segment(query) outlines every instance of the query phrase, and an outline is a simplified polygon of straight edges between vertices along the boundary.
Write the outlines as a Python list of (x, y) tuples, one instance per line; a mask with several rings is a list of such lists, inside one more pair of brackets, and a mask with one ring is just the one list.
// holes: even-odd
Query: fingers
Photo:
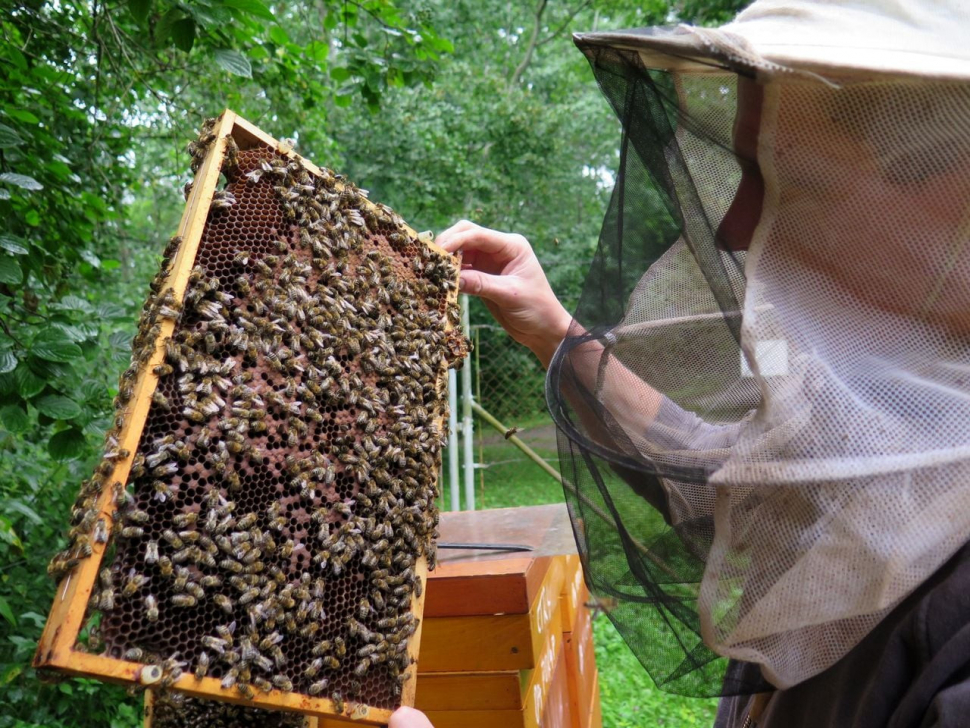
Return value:
[(405, 707), (401, 707), (391, 716), (388, 728), (433, 728), (432, 724), (425, 715), (421, 712), (412, 708)]
[(477, 296), (495, 303), (501, 306), (513, 303), (518, 296), (518, 282), (507, 276), (493, 275), (474, 270), (463, 270), (460, 275), (459, 288), (461, 292)]
[(441, 233), (436, 237), (435, 241), (439, 246), (450, 237), (456, 233), (463, 231), (470, 228), (477, 227), (474, 223), (464, 219), (459, 221), (452, 226)]
[(459, 250), (466, 251), (477, 251), (506, 259), (512, 259), (523, 250), (528, 248), (528, 242), (520, 235), (504, 233), (462, 221), (443, 233), (439, 237), (437, 241), (440, 246), (449, 252), (453, 253)]

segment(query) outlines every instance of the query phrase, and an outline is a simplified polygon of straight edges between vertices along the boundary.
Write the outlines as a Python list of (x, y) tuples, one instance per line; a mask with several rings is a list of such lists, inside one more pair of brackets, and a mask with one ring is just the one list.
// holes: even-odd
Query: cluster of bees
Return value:
[[(390, 209), (366, 200), (366, 193), (328, 171), (312, 176), (300, 162), (266, 147), (240, 151), (229, 137), (223, 168), (229, 184), (215, 195), (185, 295), (180, 302), (166, 286), (180, 239), (171, 240), (133, 342), (132, 365), (120, 380), (115, 428), (108, 434), (103, 462), (82, 490), (72, 516), (71, 545), (51, 562), (51, 575), (60, 579), (91, 553), (92, 540), (110, 546), (89, 605), (101, 618), (91, 621), (87, 649), (163, 667), (162, 689), (186, 673), (220, 678), (222, 686), (249, 697), (275, 689), (331, 698), (340, 712), (346, 701), (393, 708), (410, 673), (409, 641), (418, 626), (410, 607), (423, 588), (416, 570), (422, 557), (433, 567), (438, 473), (447, 403), (445, 372), (468, 352), (458, 327), (455, 261), (416, 238)], [(138, 377), (152, 355), (164, 319), (175, 319), (175, 331), (164, 343), (164, 359), (153, 370), (158, 382), (137, 453), (117, 450), (118, 435)], [(189, 150), (197, 170), (215, 137), (209, 122)], [(116, 461), (132, 457), (128, 484), (108, 482)], [(114, 511), (109, 523), (98, 517), (97, 499), (109, 487)]]
[(177, 693), (171, 692), (158, 695), (153, 702), (152, 713), (152, 728), (302, 728), (305, 724), (304, 718), (299, 714), (267, 711), (230, 704), (189, 698)]

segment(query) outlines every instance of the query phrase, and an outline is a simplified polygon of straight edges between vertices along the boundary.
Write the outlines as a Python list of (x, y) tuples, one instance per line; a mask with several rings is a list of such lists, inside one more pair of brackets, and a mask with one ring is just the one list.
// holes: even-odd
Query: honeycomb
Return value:
[(217, 702), (191, 698), (175, 693), (168, 692), (154, 699), (151, 709), (151, 728), (302, 728), (306, 723), (303, 717), (295, 713), (274, 712)]
[[(161, 665), (163, 689), (185, 672), (217, 678), (246, 697), (272, 688), (332, 699), (340, 712), (345, 700), (393, 710), (410, 673), (409, 641), (417, 626), (410, 604), (423, 588), (414, 568), (425, 557), (433, 569), (437, 483), (447, 404), (445, 369), (460, 362), (468, 347), (457, 326), (456, 261), (420, 241), (389, 208), (368, 202), (366, 193), (328, 170), (313, 175), (298, 161), (268, 145), (239, 149), (230, 136), (222, 169), (226, 183), (214, 194), (183, 300), (165, 286), (180, 239), (170, 241), (133, 342), (132, 366), (120, 379), (115, 428), (106, 438), (104, 462), (83, 488), (72, 516), (71, 546), (53, 560), (50, 573), (59, 579), (90, 553), (90, 540), (110, 540), (89, 606), (89, 638), (83, 649), (119, 659)], [(153, 369), (158, 383), (136, 453), (117, 452), (117, 438), (136, 377), (156, 349), (160, 320), (175, 319), (174, 333), (162, 342), (165, 360)], [(110, 486), (114, 507), (109, 537), (91, 504)], [(210, 122), (189, 149), (196, 171), (214, 139)], [(134, 456), (127, 484), (104, 482), (115, 459)]]

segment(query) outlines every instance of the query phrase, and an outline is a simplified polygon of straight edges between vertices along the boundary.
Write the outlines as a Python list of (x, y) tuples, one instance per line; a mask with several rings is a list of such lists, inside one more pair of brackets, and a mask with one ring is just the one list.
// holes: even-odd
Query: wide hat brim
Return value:
[(768, 76), (795, 71), (819, 76), (838, 82), (878, 77), (921, 78), (970, 82), (970, 58), (921, 52), (907, 49), (817, 42), (791, 43), (751, 42), (726, 29), (693, 28), (689, 26), (666, 27), (662, 26), (609, 32), (578, 33), (573, 36), (575, 44), (586, 53), (605, 48), (637, 52), (646, 69), (669, 71), (710, 72), (724, 69)]

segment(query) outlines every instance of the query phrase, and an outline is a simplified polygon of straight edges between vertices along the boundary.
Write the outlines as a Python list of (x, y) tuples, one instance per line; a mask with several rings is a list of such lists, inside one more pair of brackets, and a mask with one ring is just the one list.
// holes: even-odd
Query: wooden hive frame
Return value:
[[(91, 556), (81, 559), (75, 568), (58, 584), (53, 605), (34, 659), (34, 667), (54, 669), (70, 675), (95, 677), (109, 681), (146, 686), (150, 683), (145, 664), (77, 650), (78, 637), (85, 625), (88, 604), (110, 542), (100, 543), (91, 535)], [(213, 131), (215, 138), (196, 174), (177, 233), (181, 240), (163, 288), (171, 288), (177, 301), (183, 301), (227, 151), (227, 141), (231, 136), (239, 150), (265, 147), (300, 163), (311, 174), (319, 178), (326, 176), (317, 166), (295, 154), (290, 147), (277, 141), (228, 109), (216, 121)], [(112, 471), (105, 476), (105, 482), (128, 483), (133, 457), (137, 452), (159, 377), (153, 370), (164, 360), (164, 341), (174, 333), (177, 323), (174, 319), (164, 318), (154, 342), (154, 352), (140, 367), (133, 385), (133, 391), (118, 438), (118, 449), (132, 454), (114, 461)], [(172, 684), (172, 688), (193, 696), (279, 710), (297, 711), (305, 714), (334, 715), (339, 713), (330, 699), (274, 689), (270, 692), (255, 691), (255, 697), (247, 698), (231, 688), (225, 690), (217, 677), (197, 678), (187, 671)], [(344, 716), (369, 723), (387, 723), (392, 710), (347, 701)], [(418, 621), (416, 630), (409, 642), (408, 654), (415, 663), (418, 658), (424, 591), (411, 596), (412, 613)], [(110, 527), (113, 509), (111, 488), (104, 487), (97, 501), (97, 514)], [(413, 707), (417, 672), (414, 668), (401, 691), (400, 704)], [(405, 225), (411, 243), (421, 242), (442, 255), (450, 255)], [(415, 566), (415, 574), (425, 583), (428, 568), (427, 559), (423, 555)], [(457, 302), (456, 284), (448, 293), (449, 302)], [(446, 366), (442, 366), (439, 377), (447, 377)], [(362, 204), (373, 207), (373, 203), (364, 200)]]

